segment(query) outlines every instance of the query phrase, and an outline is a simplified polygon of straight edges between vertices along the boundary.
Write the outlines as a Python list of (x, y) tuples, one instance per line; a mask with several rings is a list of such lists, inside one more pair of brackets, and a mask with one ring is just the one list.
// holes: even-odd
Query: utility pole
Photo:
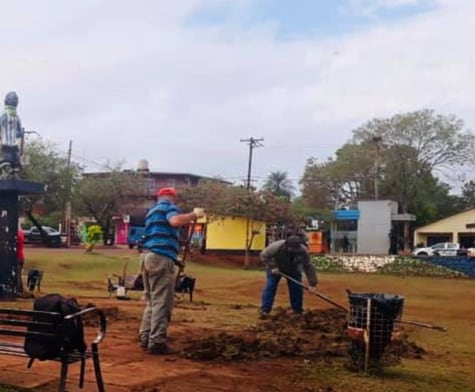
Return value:
[[(253, 152), (254, 148), (258, 148), (263, 146), (261, 142), (265, 139), (261, 138), (256, 139), (252, 137), (246, 139), (241, 139), (240, 141), (249, 144), (249, 153), (248, 168), (246, 188), (249, 193), (251, 186), (252, 161), (253, 156)], [(250, 263), (249, 259), (250, 245), (251, 245), (250, 240), (250, 212), (248, 209), (246, 216), (246, 227), (245, 250), (245, 254), (244, 267), (248, 268)]]
[(252, 162), (253, 154), (253, 150), (254, 148), (258, 148), (263, 146), (261, 142), (265, 139), (262, 138), (256, 139), (252, 137), (251, 137), (247, 139), (242, 139), (239, 141), (247, 143), (249, 146), (249, 157), (248, 166), (247, 183), (247, 187), (246, 185), (247, 190), (250, 190), (251, 178)]
[(71, 188), (72, 184), (71, 173), (70, 167), (71, 168), (72, 143), (70, 139), (69, 144), (68, 152), (67, 169), (67, 177), (68, 175), (67, 182), (66, 196), (65, 211), (65, 218), (66, 240), (66, 247), (70, 248), (71, 242)]

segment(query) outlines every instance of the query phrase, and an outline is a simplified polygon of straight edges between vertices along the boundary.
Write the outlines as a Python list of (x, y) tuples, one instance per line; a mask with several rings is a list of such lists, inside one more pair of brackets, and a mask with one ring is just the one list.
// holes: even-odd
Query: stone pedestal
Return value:
[(19, 195), (36, 194), (40, 194), (44, 193), (44, 185), (28, 181), (12, 179), (0, 180), (0, 301), (8, 301), (15, 300), (17, 296), (17, 288), (18, 278), (17, 273), (17, 235), (18, 225)]

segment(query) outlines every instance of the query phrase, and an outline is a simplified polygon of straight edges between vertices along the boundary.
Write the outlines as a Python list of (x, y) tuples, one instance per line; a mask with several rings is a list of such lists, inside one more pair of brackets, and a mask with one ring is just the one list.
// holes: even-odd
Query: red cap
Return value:
[(166, 196), (170, 196), (177, 197), (177, 193), (175, 189), (176, 188), (170, 187), (166, 188), (161, 188), (157, 191), (156, 195), (159, 197)]

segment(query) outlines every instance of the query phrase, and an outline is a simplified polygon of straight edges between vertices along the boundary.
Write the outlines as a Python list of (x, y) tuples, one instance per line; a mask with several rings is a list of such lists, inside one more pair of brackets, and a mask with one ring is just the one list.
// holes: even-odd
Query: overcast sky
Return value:
[(135, 168), (139, 159), (148, 159), (152, 171), (170, 171), (222, 177), (237, 182), (246, 177), (248, 149), (240, 138), (264, 137), (264, 148), (255, 149), (253, 175), (257, 182), (274, 170), (287, 171), (296, 184), (309, 157), (327, 158), (352, 135), (352, 130), (370, 118), (390, 116), (398, 112), (432, 108), (443, 114), (453, 113), (465, 120), (468, 128), (475, 129), (475, 49), (475, 0), (66, 0), (16, 0), (2, 3), (0, 82), (2, 96), (12, 89), (20, 95), (19, 114), (26, 129), (36, 131), (66, 153), (69, 140), (73, 140), (73, 159), (86, 165), (88, 171), (103, 170), (106, 162), (125, 161), (124, 168)]

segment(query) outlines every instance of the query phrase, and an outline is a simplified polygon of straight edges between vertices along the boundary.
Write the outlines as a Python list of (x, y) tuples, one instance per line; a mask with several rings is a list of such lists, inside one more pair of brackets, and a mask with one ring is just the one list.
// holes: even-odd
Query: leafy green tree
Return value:
[(40, 183), (45, 184), (45, 193), (41, 195), (30, 195), (22, 198), (23, 206), (27, 211), (31, 211), (33, 207), (36, 203), (42, 203), (42, 208), (46, 215), (56, 212), (60, 212), (64, 211), (65, 204), (73, 191), (80, 177), (81, 169), (79, 165), (73, 162), (69, 163), (66, 155), (58, 151), (55, 145), (42, 139), (37, 139), (30, 142), (25, 145), (25, 163), (19, 177), (23, 179)]
[(84, 175), (78, 184), (73, 202), (75, 213), (80, 215), (93, 217), (102, 230), (104, 243), (107, 244), (108, 236), (112, 233), (113, 225), (113, 217), (123, 213), (123, 206), (129, 195), (133, 192), (134, 184), (130, 177), (130, 173), (122, 173), (119, 168), (114, 168), (110, 172)]
[(315, 209), (326, 209), (333, 210), (338, 203), (340, 198), (339, 191), (339, 182), (335, 179), (331, 177), (331, 166), (334, 161), (330, 159), (326, 162), (322, 163), (311, 157), (307, 162), (303, 176), (300, 182), (302, 189), (302, 199), (306, 208)]
[(362, 199), (371, 199), (375, 197), (375, 185), (378, 185), (378, 199), (387, 198), (397, 201), (400, 205), (402, 212), (412, 212), (421, 217), (421, 222), (427, 222), (431, 219), (461, 208), (460, 200), (449, 194), (450, 187), (436, 179), (435, 174), (454, 172), (459, 167), (473, 162), (475, 147), (473, 134), (464, 128), (463, 122), (454, 116), (439, 115), (430, 109), (402, 114), (386, 119), (374, 119), (353, 131), (353, 141), (338, 150), (335, 157), (321, 164), (313, 160), (308, 161), (301, 183), (303, 197), (308, 206), (319, 208), (334, 208), (341, 202), (352, 204)]
[(267, 178), (263, 186), (263, 190), (269, 191), (274, 195), (280, 197), (284, 197), (290, 200), (295, 193), (295, 188), (291, 181), (288, 177), (288, 172), (276, 171), (270, 173)]
[(433, 175), (425, 174), (419, 181), (419, 185), (409, 200), (408, 210), (416, 215), (416, 226), (422, 226), (462, 211), (459, 197), (450, 195), (450, 186), (442, 182)]
[(250, 219), (259, 220), (270, 223), (281, 221), (291, 221), (296, 218), (292, 215), (290, 208), (291, 204), (285, 197), (278, 197), (267, 191), (247, 191), (244, 187), (231, 185), (214, 181), (202, 182), (197, 186), (181, 186), (178, 190), (178, 203), (183, 210), (188, 210), (198, 206), (203, 207), (206, 211), (207, 219), (218, 219), (222, 215), (245, 216), (249, 213)]
[(463, 206), (463, 209), (468, 209), (475, 208), (475, 180), (471, 180), (471, 181), (466, 182), (463, 186), (461, 194), (461, 202)]
[[(20, 174), (21, 179), (27, 180), (44, 184), (45, 188), (45, 192), (40, 195), (32, 195), (22, 196), (21, 201), (21, 207), (23, 211), (29, 219), (39, 230), (42, 236), (44, 244), (48, 246), (48, 235), (42, 231), (41, 225), (51, 225), (56, 226), (63, 215), (66, 203), (69, 199), (79, 178), (81, 171), (80, 166), (73, 162), (69, 162), (65, 155), (57, 150), (55, 145), (40, 138), (26, 143), (24, 153), (25, 159), (25, 163)], [(41, 206), (43, 213), (41, 217), (33, 215), (34, 206)]]
[(336, 209), (340, 203), (351, 204), (355, 204), (358, 200), (371, 198), (373, 182), (374, 160), (371, 155), (370, 148), (365, 144), (361, 145), (355, 144), (346, 144), (336, 151), (335, 158), (329, 158), (325, 163), (320, 163), (312, 158), (308, 160), (301, 183), (303, 197), (306, 201), (308, 206), (319, 209)]
[(448, 172), (457, 167), (463, 166), (468, 163), (474, 163), (475, 137), (470, 131), (466, 130), (462, 120), (453, 115), (441, 115), (427, 109), (408, 113), (397, 114), (390, 118), (384, 119), (374, 119), (353, 131), (353, 142), (357, 144), (370, 143), (378, 137), (386, 147), (401, 146), (407, 147), (410, 158), (431, 172), (435, 170)]
[(291, 204), (286, 197), (278, 197), (267, 191), (248, 191), (243, 187), (231, 185), (215, 181), (201, 182), (198, 186), (183, 186), (178, 189), (178, 203), (183, 210), (188, 210), (198, 206), (205, 209), (208, 221), (219, 219), (224, 215), (248, 217), (251, 222), (247, 240), (243, 247), (246, 253), (244, 264), (245, 269), (249, 266), (249, 259), (248, 254), (251, 248), (255, 234), (259, 231), (261, 223), (255, 221), (260, 221), (266, 224), (287, 224), (295, 221), (296, 217), (292, 213), (291, 208)]

